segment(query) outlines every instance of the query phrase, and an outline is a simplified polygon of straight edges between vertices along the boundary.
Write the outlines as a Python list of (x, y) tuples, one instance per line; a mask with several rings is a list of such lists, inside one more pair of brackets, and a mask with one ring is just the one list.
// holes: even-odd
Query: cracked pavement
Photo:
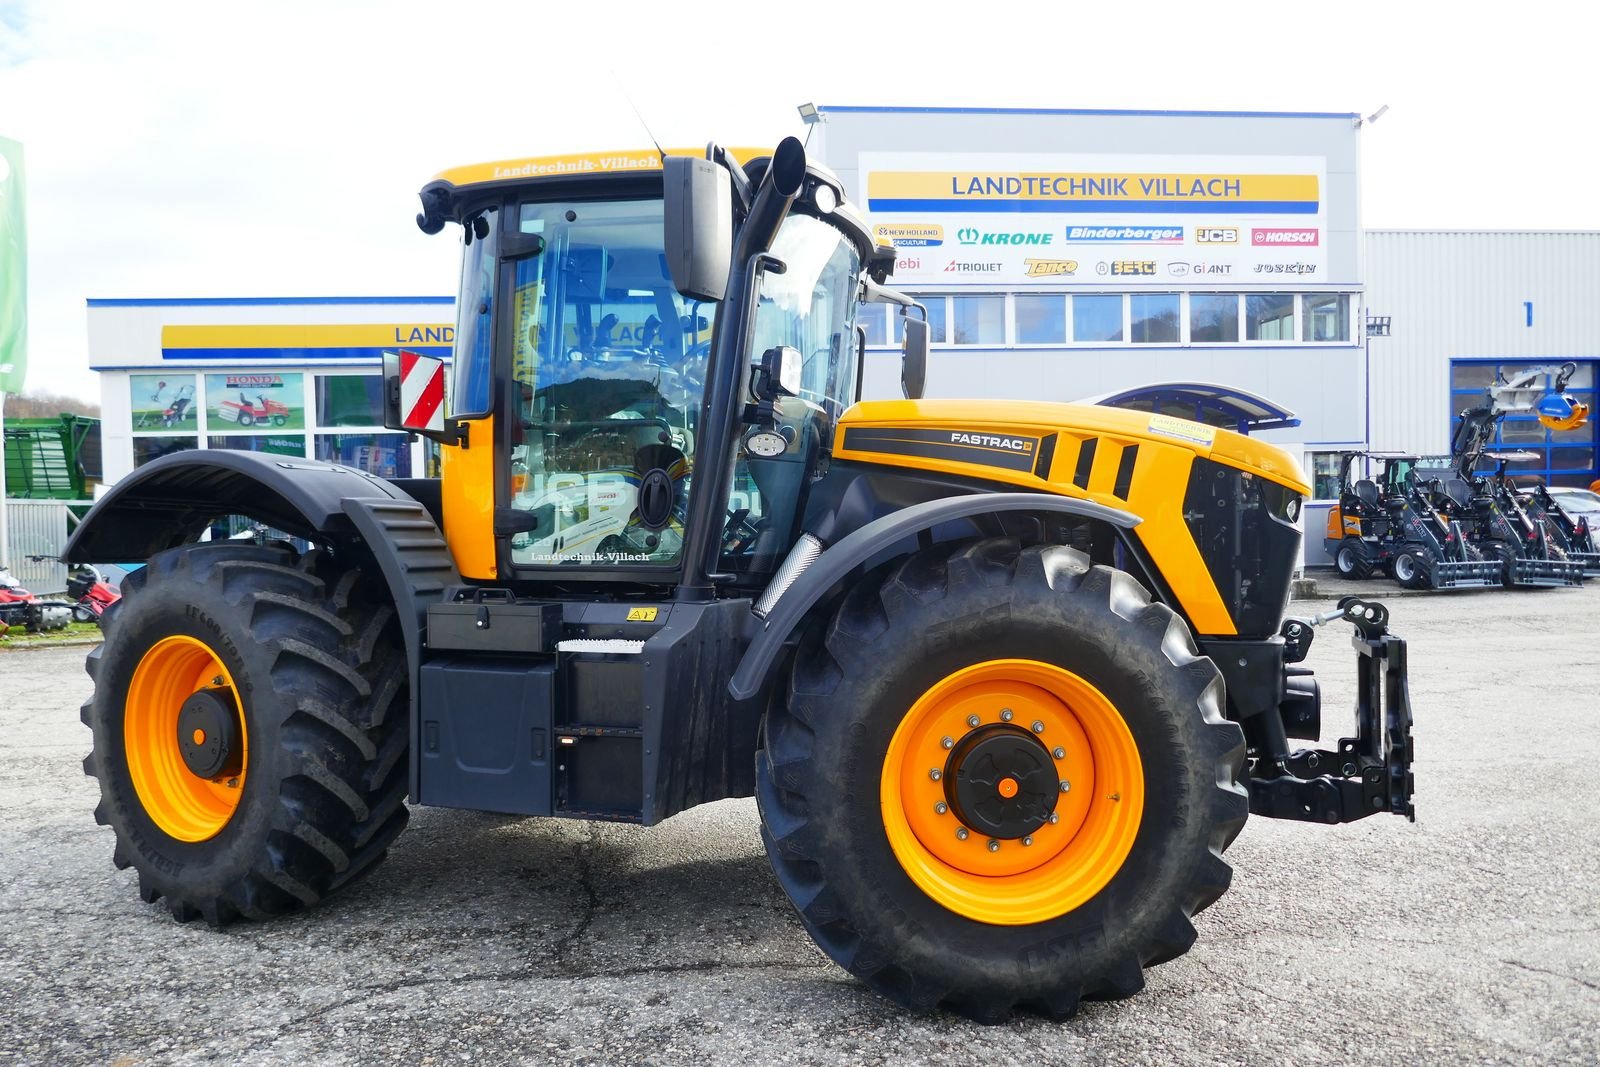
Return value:
[[(1252, 820), (1228, 855), (1236, 870), (1232, 891), (1196, 920), (1201, 939), (1188, 955), (1148, 972), (1146, 991), (1127, 1002), (1085, 1004), (1076, 1019), (1057, 1025), (1029, 1015), (989, 1029), (949, 1015), (909, 1016), (856, 984), (812, 946), (769, 872), (750, 800), (707, 805), (649, 829), (418, 808), (384, 865), (315, 912), (216, 932), (138, 901), (134, 873), (111, 868), (112, 835), (91, 818), (98, 790), (79, 768), (90, 741), (76, 709), (89, 690), (81, 647), (0, 654), (0, 1064), (145, 1063), (642, 1063), (751, 1064), (1094, 1063), (1594, 1062), (1600, 1055), (1600, 799), (1591, 779), (1600, 758), (1600, 589), (1458, 594), (1396, 599), (1394, 628), (1409, 640), (1418, 755), (1417, 825), (1382, 815), (1342, 829)], [(1323, 628), (1308, 660), (1322, 678), (1327, 741), (1346, 723), (1356, 662), (1343, 629)]]

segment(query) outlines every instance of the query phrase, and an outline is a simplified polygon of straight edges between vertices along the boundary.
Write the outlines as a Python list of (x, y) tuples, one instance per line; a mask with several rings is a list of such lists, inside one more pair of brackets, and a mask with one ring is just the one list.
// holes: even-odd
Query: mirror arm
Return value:
[(718, 164), (728, 171), (740, 216), (747, 216), (751, 207), (753, 195), (748, 176), (732, 155), (723, 147), (714, 143), (708, 144), (706, 152), (708, 159)]
[[(897, 290), (880, 284), (869, 277), (863, 277), (861, 281), (862, 287), (862, 301), (872, 303), (886, 303), (908, 308), (921, 306), (911, 297)], [(924, 319), (926, 314), (924, 309)]]

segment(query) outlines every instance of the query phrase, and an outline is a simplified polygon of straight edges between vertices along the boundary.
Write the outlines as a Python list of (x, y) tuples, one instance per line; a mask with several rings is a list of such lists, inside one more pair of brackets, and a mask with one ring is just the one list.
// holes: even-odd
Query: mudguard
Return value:
[(238, 514), (298, 537), (353, 536), (356, 531), (345, 513), (344, 500), (368, 498), (411, 500), (404, 492), (384, 479), (337, 464), (233, 450), (196, 450), (172, 454), (146, 464), (118, 482), (90, 511), (70, 538), (62, 556), (68, 562), (143, 562), (155, 553), (194, 540), (217, 515)]
[(901, 542), (948, 522), (999, 512), (1044, 512), (1072, 515), (1101, 521), (1121, 530), (1129, 530), (1141, 521), (1137, 515), (1090, 501), (1056, 495), (1032, 493), (987, 493), (943, 498), (915, 504), (868, 522), (831, 545), (784, 591), (760, 624), (761, 628), (747, 648), (729, 684), (729, 691), (736, 700), (750, 699), (759, 692), (792, 632), (821, 598), (852, 571)]

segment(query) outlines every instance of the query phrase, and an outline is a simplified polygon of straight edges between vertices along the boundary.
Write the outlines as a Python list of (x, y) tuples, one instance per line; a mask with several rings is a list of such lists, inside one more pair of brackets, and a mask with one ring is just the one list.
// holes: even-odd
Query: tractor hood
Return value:
[[(834, 453), (843, 458), (927, 468), (933, 466), (964, 474), (1026, 484), (1042, 482), (1075, 484), (1079, 490), (1090, 489), (1090, 477), (1106, 462), (1120, 465), (1125, 446), (1145, 442), (1190, 453), (1261, 477), (1306, 496), (1312, 490), (1295, 458), (1277, 446), (1232, 431), (1166, 415), (1081, 404), (993, 400), (896, 400), (860, 402), (842, 415)], [(1125, 482), (1134, 476), (1131, 458)], [(1108, 449), (1101, 442), (1123, 446)]]

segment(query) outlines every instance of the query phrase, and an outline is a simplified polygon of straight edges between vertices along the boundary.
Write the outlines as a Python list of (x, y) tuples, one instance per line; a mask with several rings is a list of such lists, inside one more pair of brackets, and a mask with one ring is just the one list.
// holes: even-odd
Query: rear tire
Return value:
[(1432, 588), (1433, 561), (1432, 553), (1426, 548), (1419, 545), (1402, 548), (1393, 559), (1392, 570), (1395, 581), (1404, 588), (1413, 590), (1428, 589)]
[(1370, 576), (1372, 569), (1372, 563), (1367, 557), (1361, 539), (1353, 537), (1345, 537), (1341, 543), (1335, 555), (1335, 568), (1341, 576), (1353, 580), (1364, 580)]
[[(90, 654), (87, 666), (96, 688), (82, 715), (95, 744), (83, 767), (101, 786), (95, 820), (115, 830), (114, 865), (138, 871), (140, 897), (149, 904), (163, 897), (179, 922), (201, 917), (217, 927), (240, 917), (262, 919), (307, 908), (378, 863), (407, 822), (407, 687), (405, 659), (392, 609), (356, 568), (335, 567), (320, 550), (300, 556), (291, 549), (226, 542), (185, 546), (158, 554), (124, 581), (121, 600), (107, 610), (105, 642)], [(184, 763), (173, 694), (190, 689), (195, 665), (211, 674), (237, 712), (243, 754), (236, 770), (205, 780)], [(172, 751), (158, 743), (171, 733)]]
[[(1245, 749), (1240, 727), (1222, 717), (1223, 685), (1212, 661), (1199, 656), (1185, 624), (1124, 572), (1090, 565), (1083, 554), (1058, 546), (1020, 548), (1014, 540), (996, 539), (927, 549), (863, 580), (849, 592), (831, 623), (807, 634), (797, 654), (786, 704), (769, 710), (756, 772), (764, 842), (780, 882), (814, 940), (835, 961), (875, 990), (916, 1011), (943, 1005), (983, 1023), (1002, 1022), (1018, 1007), (1062, 1019), (1074, 1013), (1081, 998), (1121, 999), (1143, 988), (1142, 969), (1184, 954), (1197, 936), (1190, 919), (1226, 891), (1232, 872), (1220, 856), (1244, 825), (1249, 803), (1241, 778)], [(1047, 773), (1076, 776), (1089, 817), (1067, 836), (1091, 834), (1096, 814), (1137, 797), (1142, 807), (1128, 832), (1125, 858), (1106, 867), (1102, 884), (1078, 884), (1078, 898), (1054, 897), (1056, 882), (1047, 881), (1043, 917), (1028, 917), (1008, 894), (1035, 871), (999, 875), (977, 906), (936, 900), (940, 864), (906, 862), (907, 834), (894, 815), (895, 759), (904, 731), (926, 699), (956, 678), (997, 665), (1026, 664), (1085, 680), (1103, 696), (1133, 749), (1143, 794), (1107, 794), (1096, 786), (1120, 781), (1092, 731), (1089, 767), (1058, 765)], [(1009, 838), (987, 848), (996, 863), (1034, 863), (1020, 839)], [(898, 775), (903, 791), (926, 785), (919, 749)], [(983, 871), (987, 835), (972, 830), (970, 862)], [(938, 816), (940, 831), (964, 826), (953, 809)], [(1020, 720), (1013, 733), (1027, 740), (1029, 724)], [(956, 847), (941, 835), (934, 854)], [(1051, 847), (1040, 827), (1040, 852)], [(1082, 707), (1067, 707), (1087, 723)]]

